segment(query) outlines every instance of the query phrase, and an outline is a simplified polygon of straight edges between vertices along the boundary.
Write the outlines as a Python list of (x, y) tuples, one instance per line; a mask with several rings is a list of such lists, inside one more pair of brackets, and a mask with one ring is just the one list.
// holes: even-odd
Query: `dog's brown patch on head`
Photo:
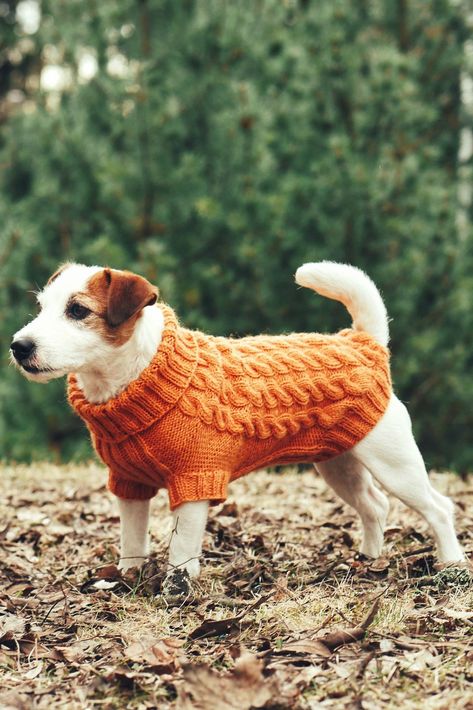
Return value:
[(78, 300), (92, 311), (89, 317), (91, 325), (100, 331), (107, 340), (117, 345), (121, 345), (131, 337), (136, 321), (140, 317), (143, 308), (156, 302), (159, 290), (143, 277), (127, 271), (118, 271), (106, 268), (92, 276), (89, 281), (85, 292), (77, 295)]
[(46, 285), (48, 286), (59, 277), (62, 272), (68, 268), (71, 264), (70, 262), (66, 262), (59, 267), (49, 278)]

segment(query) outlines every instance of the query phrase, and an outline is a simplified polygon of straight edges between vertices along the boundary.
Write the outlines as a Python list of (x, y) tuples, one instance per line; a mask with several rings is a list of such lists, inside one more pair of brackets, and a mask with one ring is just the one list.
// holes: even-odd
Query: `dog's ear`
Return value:
[(107, 289), (107, 321), (113, 327), (119, 326), (141, 310), (146, 306), (154, 304), (158, 296), (158, 289), (154, 286), (145, 278), (127, 271), (117, 271), (106, 268), (103, 272), (103, 275)]

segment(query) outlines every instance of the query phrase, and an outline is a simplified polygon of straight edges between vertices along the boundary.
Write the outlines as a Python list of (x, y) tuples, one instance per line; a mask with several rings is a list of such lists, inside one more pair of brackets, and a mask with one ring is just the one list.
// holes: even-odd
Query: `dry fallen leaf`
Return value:
[(345, 679), (350, 677), (354, 677), (355, 673), (355, 665), (354, 661), (347, 661), (349, 662), (332, 664), (331, 663), (331, 667), (334, 673), (340, 678)]
[(39, 661), (38, 663), (25, 673), (23, 677), (26, 679), (31, 680), (37, 677), (41, 672), (43, 668), (43, 661)]
[(116, 565), (110, 564), (111, 565), (106, 565), (98, 569), (96, 575), (98, 579), (107, 580), (113, 580), (120, 579), (122, 575), (120, 571)]
[(184, 655), (179, 652), (184, 642), (173, 639), (161, 639), (150, 636), (143, 636), (141, 639), (130, 644), (125, 650), (125, 654), (132, 662), (143, 663), (153, 668), (155, 672), (168, 673), (176, 672), (185, 659)]
[(16, 515), (18, 520), (22, 522), (29, 523), (33, 525), (38, 524), (47, 525), (49, 522), (49, 518), (43, 511), (32, 508), (23, 508), (25, 509), (18, 510)]
[(1, 705), (0, 704), (1, 710), (30, 710), (31, 706), (31, 701), (25, 696), (20, 695), (15, 692), (10, 692), (2, 695), (0, 699)]
[(331, 656), (331, 651), (321, 640), (315, 639), (302, 639), (286, 643), (278, 650), (283, 653), (288, 652), (315, 655), (326, 657)]
[(56, 645), (49, 655), (50, 658), (61, 661), (66, 661), (72, 664), (80, 662), (87, 654), (91, 647), (97, 644), (92, 640), (83, 640), (70, 644), (66, 646), (62, 645)]
[(400, 666), (410, 671), (425, 671), (426, 669), (436, 667), (442, 663), (442, 658), (438, 655), (434, 655), (427, 647), (417, 652), (404, 652), (404, 658), (400, 659)]
[[(144, 568), (127, 573), (110, 592), (92, 587), (98, 581), (115, 582), (119, 525), (113, 501), (97, 488), (97, 467), (91, 472), (81, 466), (67, 470), (48, 466), (39, 471), (2, 468), (7, 493), (0, 502), (2, 524), (0, 566), (0, 625), (9, 616), (17, 632), (1, 644), (0, 710), (27, 710), (33, 701), (41, 710), (60, 704), (72, 708), (111, 706), (125, 708), (137, 703), (141, 710), (174, 708), (180, 685), (185, 696), (180, 708), (232, 709), (261, 701), (274, 689), (263, 709), (305, 707), (356, 708), (361, 704), (368, 710), (377, 710), (395, 702), (401, 707), (417, 707), (420, 697), (434, 697), (438, 707), (473, 707), (473, 690), (468, 689), (473, 655), (468, 626), (472, 625), (470, 590), (465, 587), (437, 589), (427, 571), (426, 555), (432, 548), (431, 539), (406, 538), (407, 523), (417, 518), (393, 509), (393, 520), (403, 520), (403, 526), (392, 529), (384, 560), (371, 569), (372, 560), (359, 559), (357, 567), (345, 544), (359, 540), (354, 517), (313, 474), (260, 474), (234, 482), (238, 508), (232, 503), (213, 509), (205, 539), (203, 573), (196, 585), (196, 601), (182, 608), (167, 608), (160, 596), (153, 598), (165, 572), (168, 539), (158, 519), (168, 516), (166, 499), (154, 501), (162, 514), (155, 517), (153, 555)], [(448, 475), (445, 479), (466, 503), (456, 521), (466, 549), (473, 551), (473, 488)], [(386, 612), (366, 642), (344, 643), (358, 637), (362, 620), (357, 611), (379, 594)], [(244, 641), (260, 660), (245, 678), (255, 697), (240, 695), (240, 678), (233, 663)], [(195, 683), (185, 682), (182, 665), (204, 663), (209, 676), (198, 676)], [(26, 515), (22, 522), (15, 513), (23, 508), (44, 512), (44, 518)], [(322, 637), (330, 631), (336, 644), (334, 651), (327, 650)], [(85, 494), (66, 497), (71, 485), (80, 485)], [(254, 614), (252, 604), (267, 601), (267, 607)], [(4, 697), (21, 686), (21, 697)], [(410, 569), (424, 577), (407, 578)], [(213, 696), (202, 687), (210, 682)], [(53, 521), (44, 527), (43, 518)], [(151, 643), (143, 648), (147, 635)]]
[(250, 652), (244, 651), (236, 662), (232, 672), (223, 675), (204, 665), (187, 665), (184, 669), (184, 682), (179, 692), (177, 706), (178, 710), (208, 710), (213, 707), (222, 710), (248, 710), (252, 708), (261, 708), (271, 701), (279, 700), (280, 692), (277, 681), (274, 677), (267, 679), (263, 677), (263, 662)]
[(389, 639), (381, 639), (380, 643), (379, 644), (379, 648), (382, 653), (388, 653), (392, 652), (395, 648), (395, 645), (393, 641)]
[(363, 638), (367, 629), (374, 619), (378, 610), (380, 602), (379, 596), (374, 603), (366, 616), (359, 625), (351, 628), (341, 629), (328, 633), (316, 639), (332, 651), (341, 646), (352, 643)]
[(247, 607), (236, 616), (225, 619), (218, 620), (208, 619), (204, 620), (198, 627), (191, 632), (189, 638), (193, 640), (213, 636), (217, 636), (229, 633), (241, 627), (243, 618), (267, 601), (273, 596), (273, 591), (271, 593), (261, 597), (255, 602)]
[(473, 619), (473, 611), (463, 610), (457, 610), (444, 607), (442, 611), (445, 615), (453, 619), (464, 620), (468, 620)]
[(95, 582), (92, 584), (93, 588), (100, 590), (110, 590), (114, 588), (118, 585), (118, 581), (109, 581), (105, 579), (99, 579), (99, 580)]
[(206, 619), (188, 636), (192, 639), (196, 639), (205, 638), (213, 636), (218, 636), (229, 633), (240, 628), (242, 621), (240, 616), (218, 620)]
[(9, 640), (21, 637), (25, 631), (25, 627), (26, 625), (25, 620), (11, 614), (7, 614), (0, 618), (0, 642)]
[(369, 566), (370, 571), (380, 572), (384, 571), (388, 569), (390, 565), (390, 563), (389, 559), (382, 557), (381, 557), (372, 562)]

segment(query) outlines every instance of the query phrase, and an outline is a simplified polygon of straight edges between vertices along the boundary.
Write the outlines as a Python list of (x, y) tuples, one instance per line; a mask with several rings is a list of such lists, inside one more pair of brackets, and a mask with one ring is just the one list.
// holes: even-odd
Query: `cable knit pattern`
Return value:
[(152, 497), (160, 487), (168, 488), (171, 509), (186, 501), (207, 499), (218, 501), (225, 500), (228, 482), (254, 469), (271, 464), (321, 461), (337, 455), (351, 448), (371, 430), (384, 413), (391, 395), (388, 351), (366, 333), (347, 329), (335, 335), (295, 334), (283, 336), (258, 336), (235, 339), (211, 336), (181, 327), (170, 307), (162, 305), (165, 327), (161, 343), (153, 362), (122, 393), (103, 404), (93, 404), (87, 401), (73, 374), (69, 378), (69, 401), (88, 426), (97, 452), (110, 469), (109, 487), (118, 497), (142, 499)]

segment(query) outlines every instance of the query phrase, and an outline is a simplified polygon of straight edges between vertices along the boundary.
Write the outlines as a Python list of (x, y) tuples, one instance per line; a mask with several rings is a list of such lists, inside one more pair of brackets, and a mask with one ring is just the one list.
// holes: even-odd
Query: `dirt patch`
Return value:
[[(1, 468), (0, 539), (0, 708), (165, 708), (219, 710), (253, 708), (432, 708), (473, 707), (473, 591), (464, 574), (435, 574), (431, 537), (421, 519), (393, 500), (382, 558), (373, 562), (358, 557), (359, 528), (356, 517), (312, 472), (256, 473), (232, 484), (230, 500), (212, 511), (204, 544), (203, 572), (192, 597), (178, 607), (168, 606), (159, 594), (171, 521), (164, 493), (153, 504), (152, 557), (142, 572), (121, 577), (115, 567), (118, 556), (118, 518), (113, 499), (104, 489), (105, 474), (99, 466), (63, 467), (44, 465)], [(459, 535), (468, 552), (473, 553), (473, 486), (451, 475), (435, 476), (435, 485), (457, 501)]]

